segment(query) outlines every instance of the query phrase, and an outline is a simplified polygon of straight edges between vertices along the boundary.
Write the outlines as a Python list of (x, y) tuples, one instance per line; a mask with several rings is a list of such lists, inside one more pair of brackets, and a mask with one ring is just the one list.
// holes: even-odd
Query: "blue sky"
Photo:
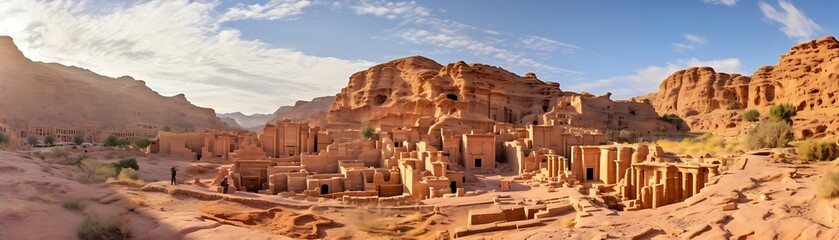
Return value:
[(367, 1), (268, 0), (244, 3), (232, 1), (47, 1), (0, 1), (0, 35), (10, 35), (26, 55), (34, 60), (80, 66), (113, 77), (128, 75), (146, 81), (149, 86), (164, 95), (183, 93), (196, 105), (215, 108), (218, 112), (270, 113), (279, 106), (319, 96), (332, 95), (345, 85), (350, 74), (381, 62), (412, 55), (424, 55), (444, 64), (460, 60), (496, 65), (520, 74), (534, 71), (541, 80), (559, 82), (564, 90), (589, 92), (597, 95), (612, 91), (615, 100), (656, 91), (660, 82), (675, 70), (691, 66), (712, 66), (721, 71), (749, 75), (760, 66), (772, 64), (794, 44), (835, 33), (838, 21), (831, 14), (839, 11), (839, 3), (833, 1), (751, 0), (611, 1)]

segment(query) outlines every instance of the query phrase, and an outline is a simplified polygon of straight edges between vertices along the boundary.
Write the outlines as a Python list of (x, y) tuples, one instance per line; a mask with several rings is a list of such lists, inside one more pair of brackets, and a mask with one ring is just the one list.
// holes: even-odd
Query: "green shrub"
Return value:
[(73, 141), (75, 144), (76, 145), (80, 145), (84, 143), (84, 137), (80, 135), (75, 135), (73, 139)]
[(82, 210), (85, 208), (85, 204), (84, 199), (78, 198), (66, 198), (62, 200), (61, 206), (66, 209), (77, 210)]
[(839, 150), (836, 143), (828, 141), (822, 141), (810, 139), (803, 142), (798, 146), (797, 151), (799, 158), (804, 160), (811, 161), (826, 161), (833, 160), (837, 158), (837, 150)]
[(789, 124), (792, 124), (792, 118), (796, 113), (796, 111), (792, 105), (785, 103), (783, 104), (776, 105), (770, 108), (769, 112), (769, 116), (770, 120), (777, 122), (779, 121), (783, 121)]
[(134, 144), (137, 148), (142, 149), (144, 149), (151, 145), (152, 141), (146, 138), (142, 138), (135, 141)]
[(360, 129), (360, 135), (362, 139), (373, 139), (374, 135), (375, 137), (376, 132), (374, 128), (369, 126), (365, 126)]
[(33, 147), (38, 144), (38, 139), (36, 137), (32, 136), (31, 136), (27, 138), (27, 143), (31, 146)]
[(125, 168), (130, 168), (135, 170), (139, 170), (139, 166), (136, 159), (132, 158), (125, 158), (120, 160), (116, 163), (112, 163), (113, 167), (118, 170)]
[(85, 218), (85, 219), (78, 227), (76, 236), (77, 236), (79, 240), (115, 240), (130, 239), (130, 234), (127, 225), (124, 221), (118, 218), (103, 219), (100, 217), (93, 215)]
[(119, 138), (113, 135), (109, 135), (104, 141), (104, 144), (105, 146), (114, 147), (119, 145)]
[(747, 149), (775, 148), (788, 146), (787, 145), (791, 139), (790, 125), (785, 122), (764, 122), (750, 130), (746, 137), (745, 141)]
[(820, 180), (817, 189), (817, 196), (824, 198), (832, 198), (839, 197), (839, 170), (826, 171), (824, 175)]
[(744, 120), (748, 121), (749, 122), (754, 122), (758, 121), (760, 117), (760, 113), (756, 110), (752, 109), (745, 112), (744, 112), (743, 116)]
[(684, 122), (678, 115), (674, 114), (665, 114), (661, 116), (660, 115), (659, 120), (666, 122), (674, 126), (678, 130), (682, 130), (682, 128), (684, 124)]
[(7, 135), (2, 132), (0, 132), (0, 145), (3, 145), (9, 142), (9, 139)]
[(55, 141), (55, 138), (52, 136), (46, 136), (44, 139), (44, 143), (48, 146), (53, 146)]
[(131, 145), (132, 142), (130, 140), (126, 139), (119, 139), (117, 144), (121, 147), (125, 147)]
[(729, 110), (733, 110), (741, 108), (739, 102), (733, 101), (735, 102), (730, 102), (727, 104), (726, 105), (726, 109)]

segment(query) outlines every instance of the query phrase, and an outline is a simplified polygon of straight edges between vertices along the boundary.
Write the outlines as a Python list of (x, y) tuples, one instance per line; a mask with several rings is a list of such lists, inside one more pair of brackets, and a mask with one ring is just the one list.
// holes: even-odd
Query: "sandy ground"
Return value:
[[(63, 154), (45, 153), (43, 159), (37, 154), (0, 151), (0, 225), (0, 239), (75, 239), (77, 229), (87, 215), (121, 219), (133, 239), (278, 239), (301, 238), (345, 239), (434, 239), (437, 233), (465, 226), (469, 210), (493, 207), (493, 201), (500, 197), (508, 204), (584, 196), (572, 188), (559, 188), (553, 191), (524, 182), (515, 183), (511, 192), (497, 192), (501, 175), (479, 176), (480, 182), (469, 186), (489, 191), (476, 196), (446, 199), (430, 199), (414, 205), (383, 207), (347, 206), (335, 200), (319, 199), (298, 199), (249, 193), (219, 194), (206, 187), (215, 177), (215, 168), (222, 163), (180, 161), (127, 150), (107, 150), (95, 152), (91, 149), (87, 154), (78, 150)], [(749, 155), (742, 169), (731, 169), (721, 177), (718, 183), (707, 187), (699, 194), (685, 201), (660, 208), (628, 212), (616, 212), (603, 208), (594, 215), (574, 221), (574, 212), (529, 228), (471, 235), (462, 239), (591, 239), (597, 237), (651, 239), (691, 238), (702, 239), (830, 239), (839, 236), (839, 200), (824, 200), (815, 197), (815, 185), (822, 172), (831, 167), (832, 162), (802, 165), (771, 162), (764, 157)], [(115, 162), (122, 157), (134, 157), (139, 161), (141, 178), (146, 182), (145, 186), (91, 181), (71, 161), (82, 154), (97, 162)], [(169, 170), (173, 166), (179, 167), (179, 186), (168, 186)], [(61, 204), (72, 200), (84, 202), (84, 209), (64, 208)], [(734, 210), (723, 210), (727, 206), (735, 205)]]

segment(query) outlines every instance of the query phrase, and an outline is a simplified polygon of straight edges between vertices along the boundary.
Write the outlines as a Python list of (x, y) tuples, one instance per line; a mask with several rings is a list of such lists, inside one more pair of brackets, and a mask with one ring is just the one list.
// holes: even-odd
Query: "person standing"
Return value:
[(177, 169), (174, 165), (170, 170), (171, 174), (171, 184), (173, 185), (177, 185), (176, 180), (176, 175), (178, 170)]

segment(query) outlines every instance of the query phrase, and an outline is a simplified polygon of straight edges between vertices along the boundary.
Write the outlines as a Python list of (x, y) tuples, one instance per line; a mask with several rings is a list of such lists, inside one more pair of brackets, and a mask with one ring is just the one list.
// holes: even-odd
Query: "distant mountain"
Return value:
[(246, 115), (240, 112), (236, 112), (232, 113), (221, 113), (216, 115), (223, 119), (228, 118), (232, 120), (236, 123), (243, 128), (251, 128), (261, 126), (270, 120), (272, 116), (271, 114), (258, 114)]
[[(114, 132), (141, 132), (146, 136), (154, 134), (158, 130), (169, 129), (173, 131), (198, 131), (208, 129), (226, 129), (230, 127), (216, 116), (213, 109), (198, 107), (190, 103), (183, 93), (170, 97), (162, 96), (146, 86), (145, 82), (128, 76), (115, 78), (99, 75), (89, 70), (55, 63), (34, 62), (24, 56), (9, 36), (0, 36), (0, 118), (13, 131), (46, 131), (49, 135), (83, 130), (87, 134)], [(128, 134), (124, 136), (140, 136)]]
[(293, 106), (281, 106), (273, 114), (258, 114), (246, 115), (240, 112), (217, 114), (220, 118), (229, 118), (237, 123), (243, 128), (258, 132), (267, 123), (274, 122), (286, 119), (296, 122), (307, 121), (311, 121), (317, 124), (325, 119), (325, 115), (328, 110), (330, 105), (335, 101), (333, 96), (316, 97), (310, 101), (297, 101)]

